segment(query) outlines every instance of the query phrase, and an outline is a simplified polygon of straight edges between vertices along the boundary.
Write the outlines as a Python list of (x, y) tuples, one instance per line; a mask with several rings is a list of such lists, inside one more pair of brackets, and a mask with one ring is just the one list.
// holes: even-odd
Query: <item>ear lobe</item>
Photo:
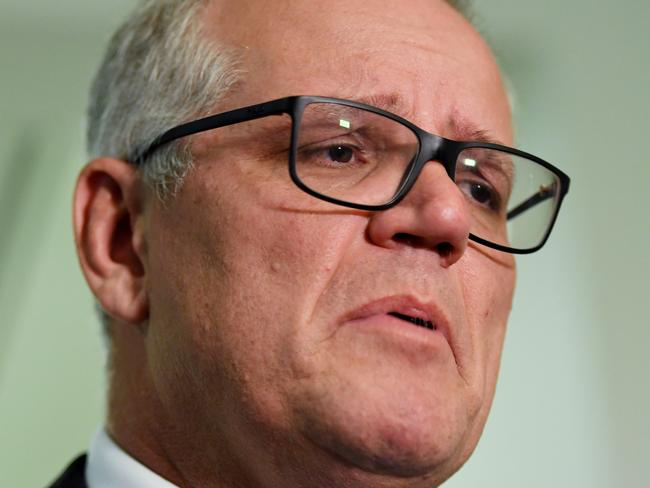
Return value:
[(126, 162), (108, 158), (102, 158), (89, 162), (78, 177), (73, 203), (75, 240), (79, 259), (85, 278), (102, 308), (111, 316), (124, 322), (136, 324), (144, 322), (148, 316), (148, 297), (146, 287), (146, 269), (147, 249), (145, 236), (144, 189), (136, 169)]

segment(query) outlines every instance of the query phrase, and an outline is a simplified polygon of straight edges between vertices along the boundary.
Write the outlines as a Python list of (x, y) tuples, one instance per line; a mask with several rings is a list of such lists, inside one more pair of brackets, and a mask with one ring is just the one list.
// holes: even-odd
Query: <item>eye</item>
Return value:
[(329, 158), (333, 161), (339, 163), (349, 163), (354, 156), (354, 150), (351, 146), (337, 145), (329, 148), (327, 152)]
[(463, 192), (464, 194), (474, 202), (493, 210), (498, 210), (501, 204), (499, 196), (493, 188), (485, 182), (477, 181), (468, 180), (457, 183), (459, 187)]
[(368, 163), (373, 162), (375, 158), (373, 154), (368, 152), (362, 141), (339, 140), (334, 140), (324, 141), (304, 146), (298, 148), (297, 157), (297, 161), (301, 166), (334, 170), (355, 170), (368, 167)]

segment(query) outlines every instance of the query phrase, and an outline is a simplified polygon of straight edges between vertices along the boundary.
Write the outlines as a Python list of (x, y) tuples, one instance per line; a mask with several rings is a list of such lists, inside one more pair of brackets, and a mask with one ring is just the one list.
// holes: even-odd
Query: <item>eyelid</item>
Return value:
[(350, 138), (354, 140), (358, 143), (359, 139), (357, 130), (343, 133), (338, 134), (331, 137), (327, 137), (316, 141), (307, 141), (299, 140), (298, 150), (305, 147), (320, 145), (330, 142), (336, 141), (337, 139)]
[[(479, 174), (484, 175), (486, 170), (502, 177), (507, 183), (509, 190), (512, 189), (514, 178), (514, 166), (512, 163), (508, 164), (503, 164), (503, 159), (492, 157), (470, 157), (474, 154), (483, 155), (478, 151), (484, 151), (483, 154), (492, 152), (494, 150), (478, 148), (468, 150), (461, 153), (456, 166), (457, 171), (462, 171), (479, 172)], [(474, 166), (469, 166), (461, 164), (461, 162), (464, 156), (465, 155), (470, 159), (475, 160), (477, 164)]]

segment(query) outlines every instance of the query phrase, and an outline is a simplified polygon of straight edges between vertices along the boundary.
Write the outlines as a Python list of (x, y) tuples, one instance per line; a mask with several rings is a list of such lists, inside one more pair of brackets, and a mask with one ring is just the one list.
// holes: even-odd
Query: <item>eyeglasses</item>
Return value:
[(569, 190), (570, 178), (559, 169), (535, 156), (503, 145), (477, 141), (454, 141), (425, 131), (397, 115), (369, 105), (335, 98), (304, 96), (294, 96), (241, 108), (182, 124), (165, 132), (131, 160), (134, 164), (141, 165), (160, 147), (178, 139), (202, 132), (275, 115), (289, 115), (292, 121), (288, 159), (290, 178), (299, 188), (318, 199), (351, 208), (372, 211), (384, 211), (396, 205), (409, 193), (426, 163), (439, 162), (463, 195), (471, 218), (469, 239), (486, 246), (509, 253), (524, 254), (539, 250), (547, 240), (557, 217), (563, 199)]

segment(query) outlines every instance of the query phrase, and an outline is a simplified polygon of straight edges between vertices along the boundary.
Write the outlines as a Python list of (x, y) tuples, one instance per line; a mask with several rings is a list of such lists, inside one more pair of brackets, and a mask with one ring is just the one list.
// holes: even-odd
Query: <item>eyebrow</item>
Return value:
[(451, 126), (455, 127), (455, 132), (460, 140), (469, 142), (469, 141), (493, 144), (505, 146), (505, 144), (491, 135), (487, 130), (476, 128), (472, 123), (464, 123), (460, 126), (453, 122)]

